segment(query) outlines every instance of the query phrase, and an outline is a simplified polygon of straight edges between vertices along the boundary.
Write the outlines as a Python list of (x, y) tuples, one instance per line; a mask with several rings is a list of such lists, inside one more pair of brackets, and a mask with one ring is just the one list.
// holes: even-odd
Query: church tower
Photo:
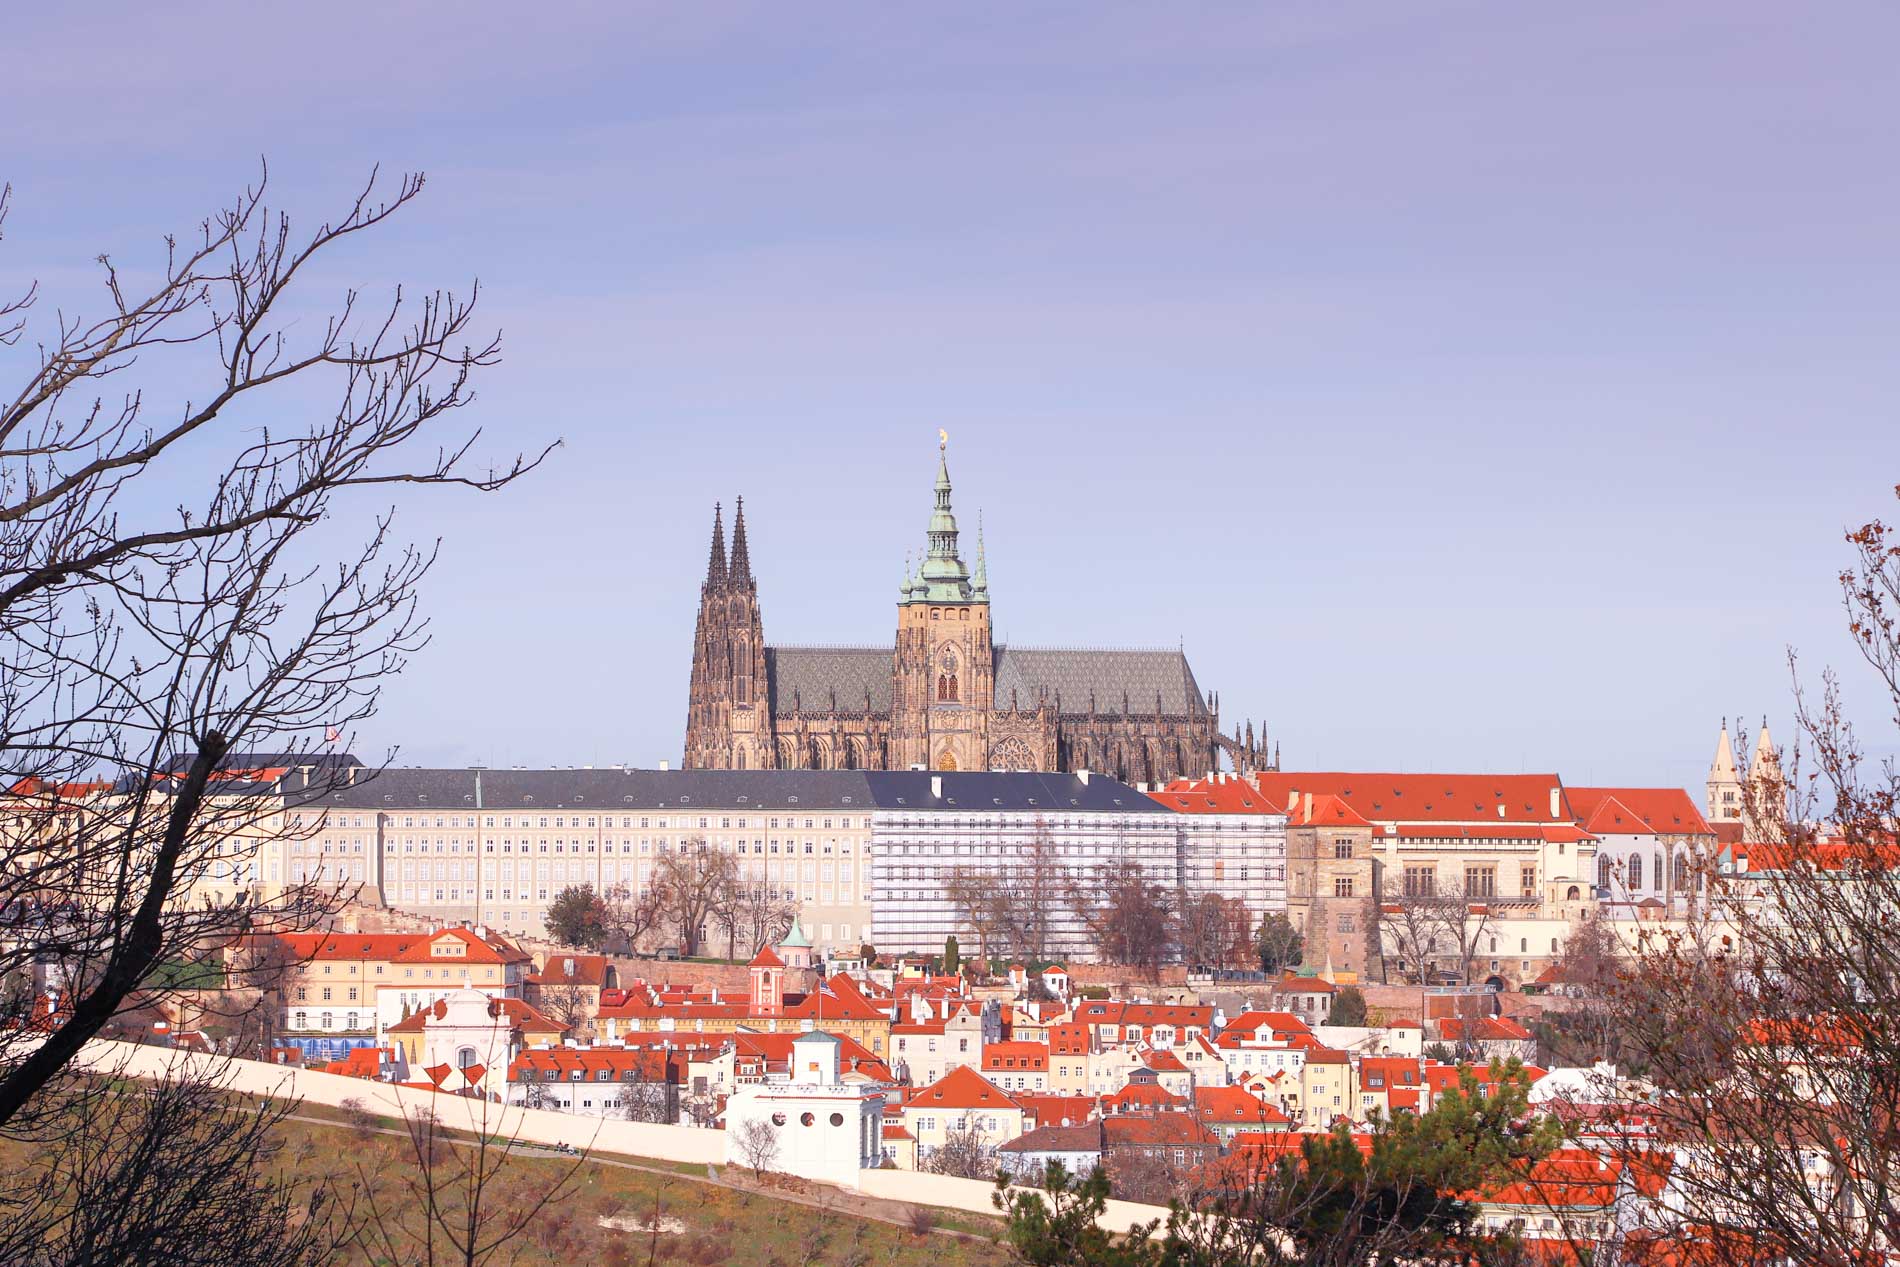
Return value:
[(1717, 748), (1708, 774), (1706, 813), (1710, 823), (1735, 821), (1741, 819), (1743, 811), (1743, 785), (1730, 735), (1724, 720), (1719, 736)]
[(947, 436), (940, 431), (940, 460), (927, 536), (928, 548), (920, 569), (906, 580), (898, 605), (898, 625), (892, 673), (891, 769), (921, 766), (938, 770), (985, 770), (989, 768), (989, 717), (994, 704), (994, 661), (987, 580), (982, 567), (974, 579), (959, 556), (957, 526), (952, 507), (952, 487), (947, 468)]
[(770, 769), (775, 748), (767, 699), (764, 642), (755, 580), (751, 572), (742, 497), (736, 507), (730, 562), (726, 553), (720, 506), (716, 506), (712, 540), (696, 626), (684, 768)]

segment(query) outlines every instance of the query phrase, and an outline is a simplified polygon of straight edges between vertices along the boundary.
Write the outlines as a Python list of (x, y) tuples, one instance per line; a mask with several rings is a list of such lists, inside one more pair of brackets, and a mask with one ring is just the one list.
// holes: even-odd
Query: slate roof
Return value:
[(889, 715), (894, 654), (891, 647), (766, 647), (765, 652), (768, 697), (774, 716), (790, 716), (796, 705), (808, 712), (864, 712), (868, 695), (871, 713)]
[[(511, 769), (397, 768), (308, 802), (315, 809), (399, 811), (537, 810), (598, 812), (775, 809), (866, 809), (1065, 810), (1172, 813), (1171, 809), (1107, 776), (1020, 772), (931, 772), (654, 770), (613, 768), (515, 770)], [(940, 780), (941, 795), (932, 795), (933, 778)]]
[[(1092, 697), (1098, 714), (1119, 715), (1125, 702), (1133, 715), (1152, 715), (1158, 697), (1165, 714), (1202, 716), (1209, 710), (1184, 654), (1180, 651), (1053, 648), (995, 647), (994, 706), (1033, 709), (1045, 692), (1052, 707), (1059, 701), (1063, 715), (1086, 715)], [(862, 712), (867, 704), (874, 715), (890, 715), (893, 650), (887, 647), (766, 647), (768, 701), (775, 716), (790, 716), (797, 705), (808, 712)]]
[(623, 769), (513, 769), (397, 768), (315, 800), (316, 808), (399, 810), (540, 809), (597, 811), (780, 808), (795, 804), (801, 808), (869, 808), (873, 798), (862, 771), (748, 771)]
[(1085, 780), (1076, 774), (1024, 772), (957, 772), (894, 771), (865, 774), (873, 799), (879, 809), (906, 810), (1026, 811), (1045, 810), (1172, 814), (1171, 810), (1114, 778), (1096, 774)]
[(1092, 696), (1100, 714), (1121, 714), (1125, 694), (1129, 711), (1136, 716), (1152, 715), (1158, 695), (1164, 712), (1171, 715), (1206, 715), (1206, 697), (1198, 686), (1184, 654), (1178, 651), (996, 647), (995, 706), (1007, 709), (1013, 694), (1020, 707), (1033, 709), (1045, 687), (1052, 706), (1059, 696), (1063, 715), (1087, 714)]

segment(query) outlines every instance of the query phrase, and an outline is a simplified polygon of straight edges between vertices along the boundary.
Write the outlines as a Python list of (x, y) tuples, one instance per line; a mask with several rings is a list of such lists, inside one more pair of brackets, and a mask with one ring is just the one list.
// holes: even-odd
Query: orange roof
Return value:
[(1566, 789), (1571, 805), (1585, 829), (1601, 834), (1713, 834), (1713, 830), (1685, 791), (1675, 788), (1618, 788), (1572, 787)]
[(324, 1067), (324, 1072), (363, 1079), (375, 1079), (380, 1075), (382, 1064), (390, 1055), (384, 1048), (362, 1047), (351, 1050), (344, 1059), (331, 1062)]
[(528, 983), (545, 986), (582, 985), (601, 986), (605, 984), (610, 965), (606, 956), (587, 954), (549, 954), (541, 969), (524, 978)]
[(1170, 1110), (1186, 1108), (1190, 1103), (1186, 1098), (1172, 1094), (1155, 1083), (1130, 1083), (1111, 1095), (1103, 1097), (1101, 1101), (1104, 1108), (1117, 1112), (1127, 1112), (1139, 1110)]
[(761, 948), (749, 965), (750, 967), (781, 968), (785, 966), (783, 961), (775, 952), (771, 946), (767, 945)]
[[(410, 937), (408, 945), (389, 958), (396, 962), (413, 963), (439, 963), (443, 962), (493, 964), (532, 963), (531, 956), (508, 940), (492, 933), (485, 939), (466, 927), (442, 928), (435, 933)], [(449, 941), (461, 942), (462, 952), (450, 955), (439, 955), (434, 952)]]
[(1049, 1051), (1045, 1044), (1026, 1041), (993, 1042), (984, 1046), (982, 1052), (982, 1068), (987, 1071), (1012, 1070), (1042, 1070), (1047, 1068)]
[(789, 1018), (809, 1018), (821, 1021), (875, 1021), (889, 1018), (887, 1009), (867, 999), (848, 975), (840, 973), (821, 983), (830, 993), (816, 989), (798, 998), (786, 1000), (782, 1014)]
[(1147, 1051), (1142, 1054), (1142, 1062), (1145, 1067), (1160, 1072), (1188, 1072), (1187, 1068), (1178, 1057), (1167, 1051)]
[(1085, 1095), (1073, 1096), (1038, 1093), (1019, 1093), (1013, 1098), (1037, 1126), (1061, 1125), (1084, 1122), (1095, 1116), (1099, 1106), (1095, 1097)]
[(1236, 1086), (1196, 1087), (1193, 1093), (1194, 1109), (1203, 1121), (1213, 1125), (1240, 1123), (1263, 1125), (1290, 1124), (1291, 1119), (1282, 1111)]
[(1151, 798), (1170, 809), (1184, 813), (1229, 813), (1272, 814), (1281, 812), (1281, 805), (1271, 803), (1251, 784), (1239, 778), (1218, 779), (1212, 782), (1204, 778), (1193, 780), (1177, 780), (1163, 789), (1148, 794)]
[[(1306, 793), (1336, 796), (1359, 815), (1375, 823), (1474, 822), (1573, 823), (1557, 774), (1404, 774), (1380, 772), (1261, 772), (1252, 777), (1269, 802), (1284, 807)], [(1551, 791), (1557, 791), (1558, 813), (1552, 814)]]
[(1008, 1095), (968, 1066), (959, 1066), (952, 1069), (936, 1082), (913, 1092), (905, 1103), (906, 1108), (932, 1109), (943, 1108), (991, 1108), (1004, 1109), (1021, 1107)]

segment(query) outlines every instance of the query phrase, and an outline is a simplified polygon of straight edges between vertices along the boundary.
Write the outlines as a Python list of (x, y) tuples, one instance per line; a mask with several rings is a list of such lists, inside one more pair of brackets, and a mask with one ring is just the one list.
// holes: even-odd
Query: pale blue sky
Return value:
[(403, 745), (402, 762), (577, 763), (679, 759), (693, 616), (712, 501), (746, 495), (769, 640), (888, 642), (904, 552), (922, 543), (937, 427), (947, 427), (964, 526), (985, 510), (997, 627), (1018, 643), (1185, 645), (1229, 718), (1265, 718), (1290, 768), (1555, 769), (1571, 781), (1700, 783), (1721, 713), (1788, 715), (1787, 643), (1817, 665), (1850, 656), (1832, 589), (1843, 525), (1894, 511), (1900, 204), (1900, 11), (1888, 4), (1742, 4), (397, 5), (259, 6), (40, 5), (9, 16), (4, 175), (16, 187), (0, 282), (39, 275), (51, 303), (92, 310), (91, 255), (150, 263), (159, 233), (187, 228), (270, 157), (277, 200), (312, 220), (335, 209), (372, 162), (430, 173), (429, 192), (392, 230), (338, 258), (313, 292), (481, 280), (507, 352), (472, 413), (499, 450), (567, 440), (539, 477), (500, 498), (429, 498), (404, 512), (409, 532), (447, 538), (427, 599), (438, 631), (358, 746)]

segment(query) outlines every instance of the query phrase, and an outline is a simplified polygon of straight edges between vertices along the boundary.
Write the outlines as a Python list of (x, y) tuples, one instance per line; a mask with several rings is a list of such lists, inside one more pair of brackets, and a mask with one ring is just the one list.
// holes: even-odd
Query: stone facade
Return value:
[(1158, 784), (1219, 769), (1223, 752), (1230, 767), (1245, 773), (1278, 767), (1251, 723), (1228, 737), (1220, 732), (1217, 694), (1203, 693), (1181, 651), (1015, 648), (994, 643), (985, 555), (980, 538), (974, 571), (961, 560), (947, 462), (940, 453), (926, 554), (901, 582), (895, 642), (889, 647), (778, 647), (766, 645), (741, 501), (736, 512), (729, 558), (718, 508), (695, 634), (684, 764), (689, 769), (789, 769), (1099, 771), (1132, 783)]

